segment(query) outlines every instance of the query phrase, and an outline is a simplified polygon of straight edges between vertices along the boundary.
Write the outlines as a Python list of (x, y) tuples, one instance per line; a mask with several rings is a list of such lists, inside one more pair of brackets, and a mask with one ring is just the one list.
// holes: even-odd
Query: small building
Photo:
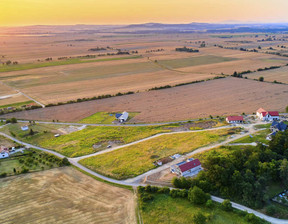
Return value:
[(9, 151), (9, 149), (2, 146), (0, 146), (0, 159), (3, 158), (8, 158), (10, 156)]
[(28, 125), (24, 125), (26, 126), (21, 126), (21, 130), (24, 131), (28, 131), (29, 129)]
[(127, 121), (129, 116), (129, 113), (125, 111), (125, 113), (124, 111), (118, 119), (118, 121), (122, 123)]
[(279, 114), (279, 112), (277, 111), (267, 111), (262, 108), (259, 108), (256, 113), (256, 115), (260, 120), (265, 121), (272, 121), (276, 120), (276, 121), (280, 119)]
[(195, 176), (202, 170), (201, 164), (199, 160), (200, 159), (191, 159), (193, 160), (188, 160), (177, 164), (175, 165), (170, 167), (171, 172), (175, 173), (180, 176), (186, 177), (190, 177)]
[(243, 116), (228, 116), (226, 119), (227, 123), (243, 123), (244, 121)]

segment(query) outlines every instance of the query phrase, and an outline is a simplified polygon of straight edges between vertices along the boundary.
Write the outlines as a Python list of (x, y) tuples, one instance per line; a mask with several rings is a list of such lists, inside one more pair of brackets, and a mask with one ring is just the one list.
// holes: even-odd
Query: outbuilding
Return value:
[(200, 159), (191, 159), (177, 164), (175, 165), (170, 168), (171, 172), (175, 173), (180, 176), (186, 177), (190, 177), (195, 176), (202, 170), (201, 164), (199, 160)]
[(2, 158), (6, 158), (10, 156), (8, 148), (6, 148), (2, 146), (0, 146), (0, 160)]

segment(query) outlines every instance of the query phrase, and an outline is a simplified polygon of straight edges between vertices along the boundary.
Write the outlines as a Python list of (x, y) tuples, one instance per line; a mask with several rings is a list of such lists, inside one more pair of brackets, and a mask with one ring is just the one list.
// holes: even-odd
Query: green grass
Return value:
[(26, 64), (10, 65), (8, 66), (4, 65), (0, 66), (0, 72), (5, 72), (16, 71), (32, 69), (37, 68), (48, 67), (53, 66), (68, 65), (73, 64), (90, 63), (94, 62), (111, 61), (117, 60), (132, 59), (139, 58), (142, 56), (130, 56), (128, 57), (124, 57), (110, 58), (106, 58), (90, 60), (84, 60), (76, 58), (75, 59), (71, 59), (54, 61), (46, 62), (34, 63)]
[(35, 102), (33, 101), (24, 101), (26, 102), (13, 103), (15, 104), (2, 105), (1, 104), (0, 109), (3, 108), (13, 107), (17, 108), (23, 106), (23, 105), (27, 105)]
[[(98, 112), (94, 114), (79, 121), (79, 123), (94, 124), (110, 124), (116, 119), (115, 116), (116, 113), (102, 112)], [(138, 114), (140, 113), (133, 113), (129, 112), (129, 116), (128, 121)], [(110, 116), (111, 115), (113, 116)]]
[(228, 133), (228, 129), (220, 129), (222, 130), (205, 131), (201, 132), (187, 133), (160, 136), (134, 145), (119, 149), (115, 151), (96, 156), (81, 160), (80, 163), (90, 169), (110, 177), (117, 179), (125, 179), (137, 176), (150, 170), (155, 168), (154, 161), (178, 153), (183, 154), (191, 152), (200, 147), (226, 139)]
[(255, 125), (254, 128), (257, 129), (270, 128), (271, 124), (272, 123), (267, 123), (269, 124), (265, 124)]
[(160, 224), (164, 223), (177, 224), (192, 223), (193, 216), (199, 212), (203, 213), (205, 216), (210, 218), (207, 223), (212, 224), (249, 224), (242, 215), (241, 216), (235, 212), (226, 212), (221, 209), (219, 204), (214, 202), (213, 205), (215, 205), (211, 209), (204, 206), (195, 205), (190, 202), (186, 199), (182, 198), (173, 198), (168, 195), (162, 194), (153, 194), (154, 200), (145, 203), (141, 209), (142, 219), (145, 224)]
[(261, 142), (265, 144), (268, 144), (269, 142), (269, 140), (266, 140), (267, 135), (272, 132), (268, 129), (264, 130), (263, 130), (256, 133), (252, 134), (253, 137), (251, 138), (250, 136), (246, 136), (242, 138), (236, 140), (230, 143), (246, 143)]
[[(0, 173), (6, 173), (8, 177), (9, 176), (20, 174), (24, 168), (26, 168), (30, 170), (27, 172), (32, 172), (45, 170), (60, 166), (61, 159), (59, 159), (52, 155), (34, 149), (30, 149), (32, 150), (30, 151), (25, 150), (23, 154), (21, 152), (14, 154), (12, 154), (9, 158), (1, 159), (0, 162), (0, 168), (1, 172)], [(34, 151), (35, 153), (30, 154), (31, 151)], [(16, 155), (24, 155), (22, 156), (16, 157)], [(14, 172), (14, 168), (16, 169), (16, 173)]]
[[(21, 124), (10, 124), (4, 127), (2, 131), (10, 135), (14, 134), (16, 138), (32, 144), (53, 150), (58, 152), (68, 157), (76, 157), (85, 155), (93, 153), (101, 150), (106, 149), (107, 145), (112, 144), (108, 141), (117, 141), (117, 145), (125, 144), (141, 139), (160, 133), (165, 132), (169, 132), (169, 130), (163, 129), (163, 126), (139, 127), (86, 127), (85, 129), (61, 136), (56, 138), (54, 137), (55, 131), (59, 128), (67, 127), (64, 125), (38, 124), (31, 126), (31, 127), (36, 134), (32, 136), (28, 135), (29, 131), (21, 131)], [(94, 150), (93, 145), (98, 144), (102, 146)]]
[(177, 59), (167, 60), (159, 60), (158, 63), (171, 69), (181, 68), (186, 67), (202, 65), (218, 63), (230, 61), (237, 60), (236, 58), (224, 57), (215, 56), (211, 55), (205, 55), (207, 56), (202, 56), (186, 58)]

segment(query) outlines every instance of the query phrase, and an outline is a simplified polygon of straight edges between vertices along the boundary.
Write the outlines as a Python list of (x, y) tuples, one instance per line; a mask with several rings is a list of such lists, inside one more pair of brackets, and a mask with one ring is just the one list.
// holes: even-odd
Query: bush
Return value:
[(69, 166), (70, 164), (69, 160), (65, 157), (64, 157), (61, 162), (61, 165), (64, 166)]
[(204, 224), (206, 223), (206, 219), (205, 215), (202, 214), (204, 213), (199, 212), (195, 214), (192, 219), (194, 224)]
[(253, 224), (258, 224), (267, 223), (261, 219), (253, 214), (252, 213), (248, 213), (245, 217), (245, 219), (248, 223)]
[(189, 189), (188, 194), (188, 198), (192, 203), (200, 205), (200, 204), (204, 204), (211, 198), (209, 194), (206, 194), (203, 190), (196, 186), (193, 186), (195, 187)]
[(275, 206), (271, 205), (269, 205), (266, 209), (266, 211), (267, 215), (272, 216), (276, 213), (276, 209)]
[(4, 172), (0, 174), (0, 178), (3, 178), (7, 176), (7, 173)]
[(159, 188), (158, 191), (158, 193), (167, 194), (171, 193), (170, 192), (170, 189), (167, 187), (162, 187), (164, 188)]
[(227, 199), (225, 200), (221, 203), (221, 208), (226, 211), (232, 211), (232, 205), (230, 201), (230, 200)]
[(144, 202), (150, 201), (154, 199), (153, 195), (150, 194), (145, 192), (146, 193), (144, 193), (140, 195), (140, 199), (143, 203)]
[(213, 202), (210, 198), (208, 201), (207, 199), (206, 206), (208, 208), (212, 208), (213, 206)]
[(264, 81), (264, 77), (261, 76), (261, 78), (260, 76), (258, 80), (262, 82)]

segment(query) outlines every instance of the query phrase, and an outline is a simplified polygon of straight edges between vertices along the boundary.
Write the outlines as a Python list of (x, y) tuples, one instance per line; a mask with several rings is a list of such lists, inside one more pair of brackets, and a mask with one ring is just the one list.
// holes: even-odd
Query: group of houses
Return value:
[(192, 177), (197, 175), (202, 170), (201, 162), (197, 159), (196, 159), (191, 158), (187, 160), (171, 166), (170, 169), (171, 172), (177, 174), (178, 176), (187, 177)]

